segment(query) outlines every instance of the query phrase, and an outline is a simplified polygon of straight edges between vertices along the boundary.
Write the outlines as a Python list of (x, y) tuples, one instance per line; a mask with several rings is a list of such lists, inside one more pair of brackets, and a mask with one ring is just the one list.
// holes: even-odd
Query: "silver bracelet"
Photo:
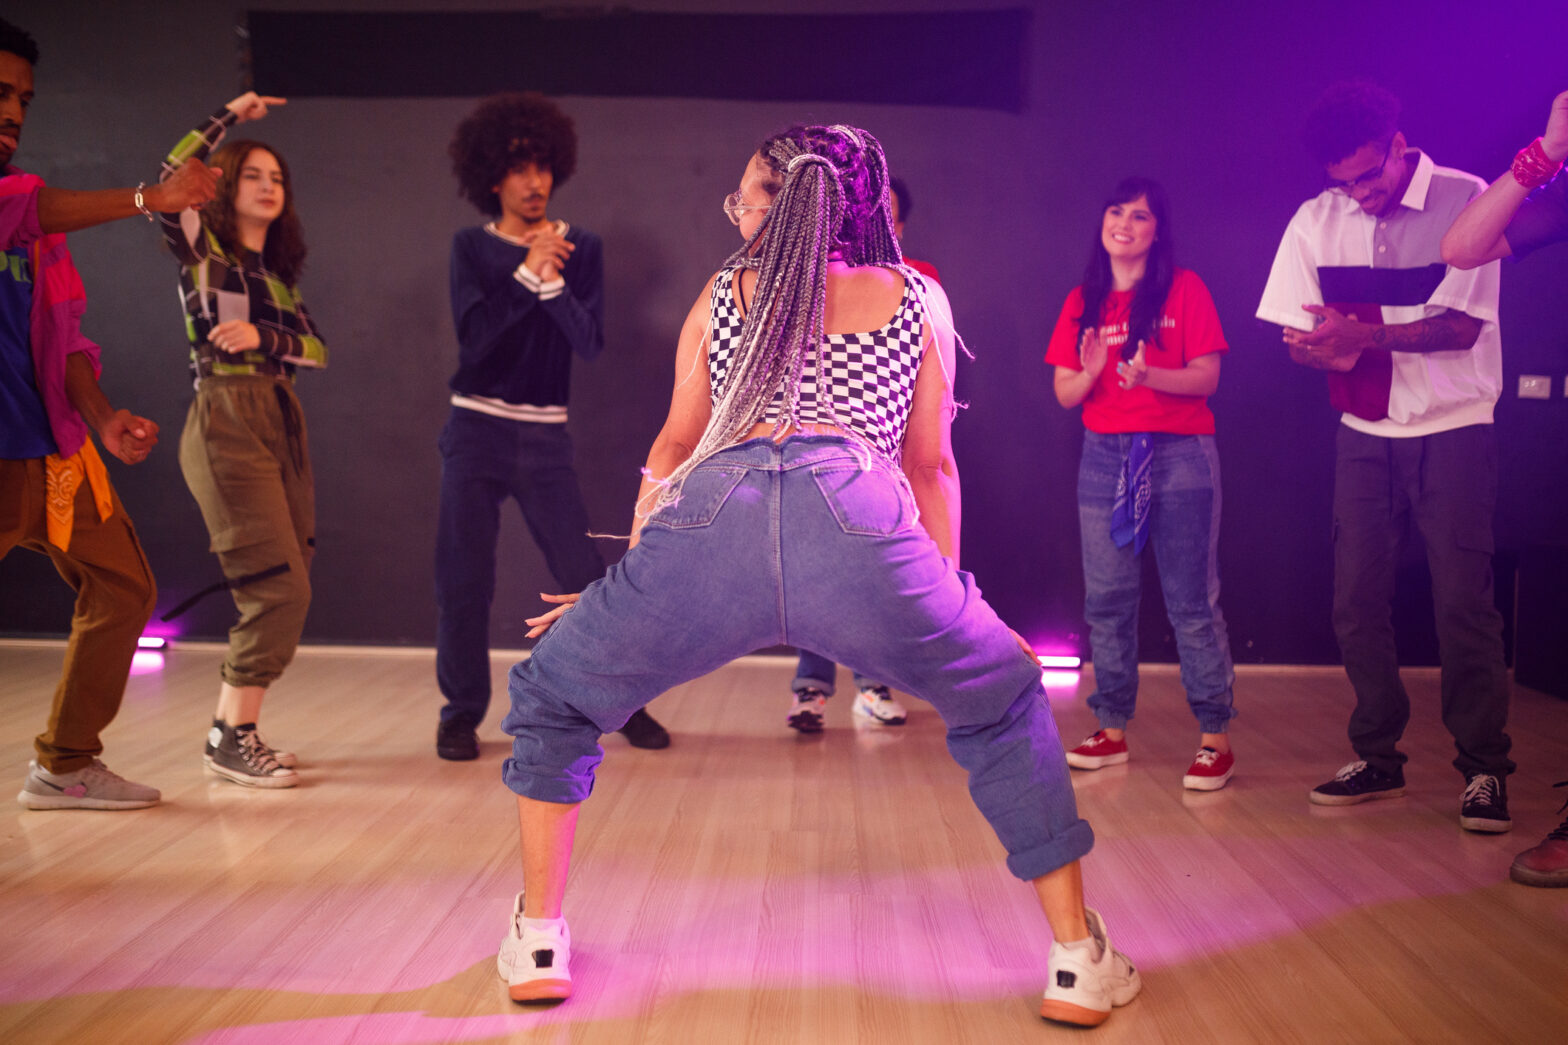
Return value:
[(134, 204), (137, 210), (151, 222), (154, 220), (154, 215), (146, 205), (143, 190), (146, 186), (146, 182), (140, 182), (136, 188), (134, 196)]

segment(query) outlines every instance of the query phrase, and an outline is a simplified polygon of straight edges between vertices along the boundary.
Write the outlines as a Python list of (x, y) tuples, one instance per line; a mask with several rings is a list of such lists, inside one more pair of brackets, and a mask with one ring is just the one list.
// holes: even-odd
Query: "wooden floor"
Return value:
[[(577, 994), (560, 1007), (530, 1010), (510, 1003), (492, 961), (519, 878), (513, 805), (498, 776), (505, 749), (494, 708), (479, 763), (442, 763), (432, 753), (436, 703), (431, 655), (304, 652), (268, 700), (265, 734), (301, 754), (302, 787), (258, 793), (203, 774), (200, 757), (220, 654), (181, 648), (132, 678), (124, 708), (106, 737), (110, 767), (163, 789), (163, 805), (136, 813), (0, 811), (0, 1042), (891, 1042), (1536, 1042), (1568, 1042), (1568, 891), (1525, 888), (1505, 879), (1510, 858), (1558, 824), (1556, 780), (1568, 777), (1568, 704), (1521, 688), (1514, 693), (1513, 834), (1475, 837), (1459, 830), (1451, 744), (1438, 722), (1435, 673), (1408, 673), (1417, 712), (1408, 737), (1407, 798), (1342, 810), (1308, 806), (1304, 794), (1350, 758), (1343, 734), (1350, 697), (1342, 672), (1316, 669), (1243, 672), (1238, 684), (1238, 776), (1224, 792), (1192, 795), (1179, 786), (1197, 736), (1173, 670), (1147, 671), (1130, 764), (1075, 777), (1080, 805), (1099, 838), (1084, 866), (1090, 899), (1144, 975), (1144, 994), (1095, 1032), (1044, 1025), (1036, 1016), (1050, 934), (1027, 889), (1006, 875), (1000, 847), (970, 802), (934, 712), (917, 702), (904, 729), (855, 729), (845, 698), (830, 703), (827, 733), (810, 739), (782, 728), (789, 662), (748, 659), (662, 697), (651, 708), (676, 734), (671, 750), (646, 753), (610, 736), (596, 794), (583, 811), (568, 906)], [(19, 789), (59, 666), (60, 649), (0, 646), (0, 779)], [(1069, 674), (1051, 695), (1063, 733), (1074, 742), (1092, 729), (1084, 682)]]

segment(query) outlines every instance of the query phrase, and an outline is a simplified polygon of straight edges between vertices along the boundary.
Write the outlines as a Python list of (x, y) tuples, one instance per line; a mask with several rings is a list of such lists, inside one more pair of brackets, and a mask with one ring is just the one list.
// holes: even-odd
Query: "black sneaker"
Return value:
[(1335, 806), (1356, 804), (1370, 800), (1401, 797), (1405, 790), (1402, 770), (1388, 774), (1362, 761), (1356, 761), (1345, 766), (1336, 774), (1334, 779), (1321, 785), (1309, 792), (1309, 800), (1312, 804)]
[(1465, 830), (1486, 833), (1503, 833), (1511, 830), (1512, 822), (1507, 809), (1506, 786), (1502, 778), (1490, 774), (1478, 773), (1469, 777), (1462, 795), (1460, 823)]
[(259, 739), (254, 723), (234, 726), (219, 722), (209, 732), (204, 764), (212, 772), (241, 784), (264, 788), (290, 788), (299, 784), (298, 774), (292, 769), (279, 764), (271, 750)]
[(670, 746), (671, 738), (667, 730), (649, 715), (645, 709), (638, 709), (618, 732), (625, 736), (631, 746), (644, 749), (662, 749)]
[(439, 757), (446, 760), (459, 761), (476, 760), (479, 756), (479, 746), (475, 729), (465, 722), (459, 720), (443, 721), (439, 724), (436, 740), (436, 748)]
[[(265, 742), (257, 732), (257, 740), (260, 745), (268, 750), (279, 765), (292, 769), (297, 767), (297, 756), (291, 752), (278, 750)], [(215, 737), (221, 736), (221, 729), (225, 724), (223, 720), (214, 717), (212, 724), (213, 728), (209, 733), (204, 754), (210, 758), (215, 750)]]

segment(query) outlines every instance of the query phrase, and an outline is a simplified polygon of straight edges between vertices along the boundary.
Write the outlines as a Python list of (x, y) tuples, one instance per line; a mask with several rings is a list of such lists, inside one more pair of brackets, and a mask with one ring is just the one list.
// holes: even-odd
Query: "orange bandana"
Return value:
[(113, 513), (113, 502), (107, 471), (91, 439), (86, 439), (75, 456), (63, 459), (56, 453), (45, 458), (46, 474), (46, 517), (48, 540), (63, 551), (68, 551), (74, 525), (74, 501), (83, 479), (89, 482), (101, 521), (106, 521)]

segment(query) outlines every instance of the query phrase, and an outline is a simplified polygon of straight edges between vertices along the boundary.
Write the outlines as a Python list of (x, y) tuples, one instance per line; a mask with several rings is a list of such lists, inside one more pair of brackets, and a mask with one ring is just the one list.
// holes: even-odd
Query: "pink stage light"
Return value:
[(169, 640), (161, 636), (143, 635), (138, 638), (138, 648), (144, 650), (163, 650), (169, 647)]
[(130, 675), (139, 675), (162, 671), (165, 662), (163, 653), (152, 649), (139, 649), (133, 656)]

